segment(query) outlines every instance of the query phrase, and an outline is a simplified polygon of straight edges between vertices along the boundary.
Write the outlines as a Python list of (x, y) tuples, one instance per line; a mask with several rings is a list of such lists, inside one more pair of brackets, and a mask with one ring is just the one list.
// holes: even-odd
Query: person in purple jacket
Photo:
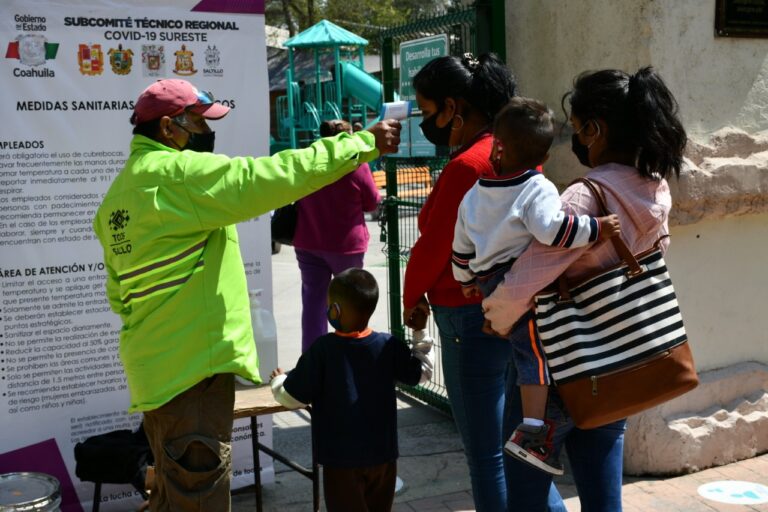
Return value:
[[(370, 236), (364, 218), (364, 212), (374, 211), (381, 199), (368, 164), (362, 164), (357, 170), (334, 183), (298, 201), (298, 217), (293, 242), (302, 280), (302, 352), (306, 352), (315, 340), (328, 332), (327, 311), (327, 291), (332, 277), (349, 268), (362, 268), (364, 255), (367, 250)], [(323, 121), (320, 127), (321, 137), (333, 136), (345, 131), (352, 134), (352, 128), (348, 122), (341, 120)]]

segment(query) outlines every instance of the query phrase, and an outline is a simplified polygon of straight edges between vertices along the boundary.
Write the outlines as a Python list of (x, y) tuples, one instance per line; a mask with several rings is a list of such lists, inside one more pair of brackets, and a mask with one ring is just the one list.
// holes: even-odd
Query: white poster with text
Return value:
[[(244, 3), (219, 0), (121, 1), (97, 0), (4, 0), (0, 9), (0, 48), (6, 52), (0, 64), (0, 114), (4, 120), (0, 133), (0, 427), (0, 472), (41, 471), (60, 479), (64, 511), (90, 509), (94, 484), (80, 482), (75, 476), (74, 444), (88, 437), (118, 429), (136, 429), (142, 416), (127, 414), (128, 394), (118, 350), (119, 317), (110, 310), (105, 296), (102, 251), (91, 229), (94, 214), (107, 188), (127, 158), (132, 126), (128, 122), (136, 98), (145, 87), (158, 78), (185, 78), (233, 109), (227, 117), (215, 123), (217, 152), (232, 155), (265, 155), (268, 151), (268, 92), (263, 1)], [(265, 217), (238, 226), (250, 289), (259, 290), (260, 317), (269, 316), (272, 306), (269, 223)], [(247, 420), (235, 423), (235, 487), (253, 483), (250, 436)], [(127, 510), (141, 501), (130, 486), (105, 485), (102, 491), (102, 510)], [(259, 350), (263, 375), (277, 365), (273, 337), (268, 350)], [(271, 418), (262, 419), (262, 443), (271, 444)], [(262, 459), (264, 481), (273, 479), (271, 460)], [(230, 7), (234, 4), (248, 4), (247, 11)]]

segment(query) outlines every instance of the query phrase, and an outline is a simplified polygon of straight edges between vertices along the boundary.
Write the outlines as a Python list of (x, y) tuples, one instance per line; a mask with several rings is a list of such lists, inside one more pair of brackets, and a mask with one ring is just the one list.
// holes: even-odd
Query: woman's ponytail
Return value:
[(472, 73), (472, 80), (465, 98), (471, 105), (491, 120), (516, 94), (517, 83), (514, 77), (505, 64), (493, 52), (480, 55), (477, 59), (466, 53), (462, 61)]
[(638, 149), (637, 158), (637, 166), (641, 174), (651, 177), (656, 176), (667, 178), (673, 173), (678, 177), (682, 164), (683, 154), (687, 141), (687, 136), (678, 115), (678, 103), (661, 78), (652, 67), (644, 67), (629, 78), (627, 92), (627, 116), (632, 128), (632, 135)]
[(573, 114), (583, 122), (593, 119), (602, 119), (608, 127), (607, 143), (610, 149), (634, 155), (636, 167), (642, 175), (654, 179), (670, 177), (673, 173), (678, 176), (683, 160), (683, 154), (687, 141), (687, 136), (678, 115), (678, 104), (660, 76), (650, 67), (644, 67), (632, 76), (619, 70), (606, 70), (584, 73), (577, 77), (572, 91), (563, 97), (563, 102), (568, 97)]
[(485, 54), (475, 57), (469, 52), (460, 57), (448, 56), (435, 59), (426, 64), (413, 78), (413, 86), (421, 95), (436, 102), (440, 108), (447, 97), (464, 98), (470, 106), (485, 116), (490, 122), (501, 109), (516, 93), (516, 81), (503, 62), (495, 54)]

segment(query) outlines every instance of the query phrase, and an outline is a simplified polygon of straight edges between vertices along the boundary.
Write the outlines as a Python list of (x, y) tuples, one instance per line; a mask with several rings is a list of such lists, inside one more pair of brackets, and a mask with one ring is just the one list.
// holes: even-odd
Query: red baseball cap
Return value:
[(200, 91), (189, 82), (179, 79), (162, 79), (152, 84), (141, 93), (134, 107), (134, 111), (130, 119), (132, 124), (136, 125), (165, 116), (173, 117), (181, 114), (191, 106), (191, 110), (200, 114), (205, 118), (214, 120), (222, 118), (229, 112), (230, 108), (214, 101), (213, 95), (205, 91)]

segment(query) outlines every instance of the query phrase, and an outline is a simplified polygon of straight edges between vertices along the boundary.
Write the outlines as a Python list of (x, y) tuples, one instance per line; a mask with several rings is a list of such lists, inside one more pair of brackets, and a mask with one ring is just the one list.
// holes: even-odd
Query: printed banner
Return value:
[[(4, 120), (0, 129), (0, 430), (0, 473), (37, 470), (57, 477), (62, 485), (63, 511), (90, 509), (94, 484), (79, 482), (74, 473), (74, 444), (88, 437), (113, 430), (138, 427), (142, 415), (127, 415), (128, 397), (124, 373), (118, 355), (119, 318), (109, 308), (105, 294), (105, 274), (101, 249), (90, 227), (101, 198), (127, 158), (132, 127), (128, 121), (137, 96), (149, 83), (160, 78), (185, 78), (233, 109), (227, 117), (215, 123), (217, 151), (231, 156), (268, 154), (268, 89), (263, 2), (235, 2), (220, 0), (112, 0), (4, 0), (0, 9), (0, 47), (6, 51), (0, 65), (0, 113)], [(238, 226), (249, 285), (258, 298), (255, 324), (263, 377), (277, 364), (274, 329), (268, 329), (272, 306), (269, 222), (258, 218)], [(253, 483), (249, 422), (242, 420), (235, 424), (235, 487)], [(104, 485), (102, 510), (128, 510), (141, 501), (131, 486)], [(262, 419), (261, 440), (271, 445), (271, 418)], [(263, 480), (273, 479), (272, 459), (262, 458)]]

